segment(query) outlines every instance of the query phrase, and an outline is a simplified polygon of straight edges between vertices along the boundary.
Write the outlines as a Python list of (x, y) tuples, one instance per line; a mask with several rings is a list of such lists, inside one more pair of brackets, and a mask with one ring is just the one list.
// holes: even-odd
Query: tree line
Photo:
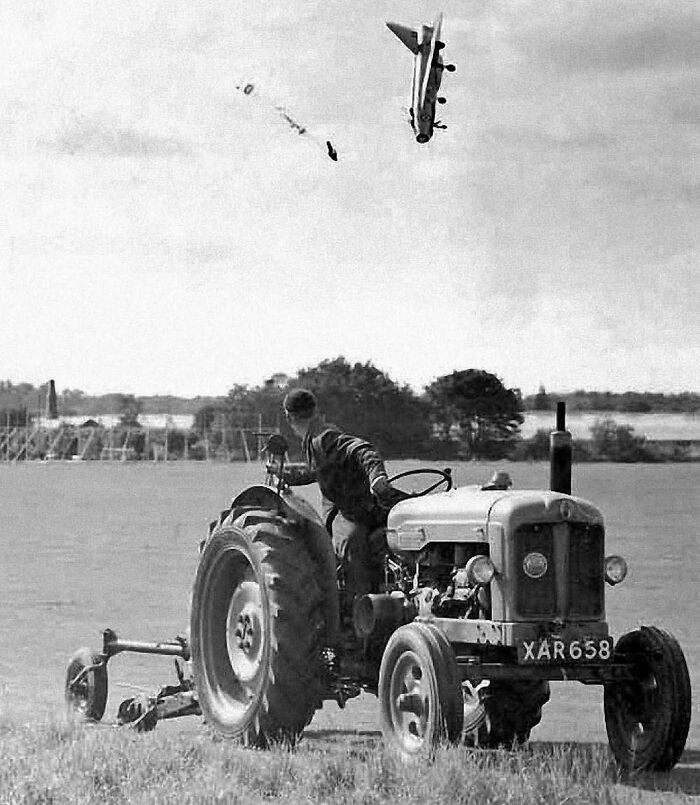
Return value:
[(566, 402), (567, 410), (583, 412), (590, 411), (596, 412), (641, 413), (700, 413), (700, 394), (692, 392), (683, 392), (674, 394), (628, 391), (621, 393), (606, 391), (591, 391), (579, 390), (569, 393), (549, 393), (541, 385), (536, 395), (525, 396), (522, 400), (527, 411), (555, 410), (557, 400)]
[[(191, 458), (241, 454), (242, 441), (276, 429), (292, 437), (281, 411), (283, 395), (294, 387), (306, 387), (315, 392), (326, 420), (373, 442), (387, 458), (489, 459), (541, 460), (549, 454), (549, 431), (541, 431), (525, 441), (520, 434), (524, 410), (553, 410), (558, 399), (565, 399), (570, 410), (591, 410), (583, 404), (601, 400), (600, 412), (618, 411), (625, 402), (639, 412), (642, 397), (657, 398), (669, 406), (687, 405), (690, 410), (700, 410), (700, 395), (649, 395), (630, 392), (620, 395), (595, 392), (576, 392), (572, 395), (549, 395), (542, 386), (537, 395), (523, 398), (519, 389), (507, 387), (499, 377), (482, 369), (455, 370), (434, 380), (418, 394), (408, 385), (398, 383), (371, 362), (349, 362), (342, 356), (299, 370), (295, 375), (275, 374), (256, 387), (235, 383), (225, 397), (195, 398), (189, 412), (195, 415), (190, 433), (171, 433), (168, 449)], [(102, 395), (99, 407), (79, 390), (65, 389), (58, 397), (60, 415), (118, 413), (121, 427), (135, 432), (129, 437), (138, 457), (140, 444), (148, 442), (138, 434), (140, 414), (152, 412), (182, 413), (175, 397), (165, 397), (167, 409), (157, 408), (159, 398), (120, 394)], [(591, 439), (574, 444), (575, 460), (652, 461), (683, 457), (662, 454), (626, 425), (619, 425), (608, 415), (591, 427)], [(49, 387), (0, 381), (0, 424), (14, 426), (30, 423)]]
[[(349, 362), (341, 356), (300, 370), (293, 377), (277, 373), (258, 386), (235, 384), (225, 398), (209, 401), (197, 409), (192, 430), (206, 447), (206, 453), (234, 453), (242, 432), (254, 434), (261, 429), (287, 431), (289, 427), (281, 413), (282, 398), (291, 388), (304, 387), (312, 390), (327, 421), (372, 441), (387, 458), (417, 457), (500, 458), (506, 457), (519, 437), (523, 405), (520, 389), (506, 387), (496, 375), (480, 369), (465, 369), (438, 378), (418, 394), (407, 384), (400, 384), (370, 362)], [(122, 427), (136, 429), (144, 406), (134, 395), (121, 394), (111, 396), (112, 412), (119, 414)], [(19, 406), (5, 410), (6, 425), (26, 424), (32, 420), (31, 410)], [(17, 388), (8, 382), (0, 385), (0, 405), (15, 391), (25, 396), (37, 391), (25, 384)], [(59, 395), (58, 406), (61, 414), (66, 416), (65, 399), (77, 399), (73, 390)], [(191, 446), (196, 454), (198, 449), (196, 440)]]
[[(541, 385), (537, 393), (522, 396), (523, 411), (546, 411), (555, 409), (557, 401), (566, 401), (568, 411), (623, 413), (700, 413), (700, 393), (690, 391), (673, 394), (631, 391), (621, 392), (577, 390), (573, 392), (549, 392)], [(136, 399), (140, 413), (195, 415), (203, 406), (218, 404), (225, 401), (228, 397), (207, 395), (188, 398), (171, 395), (133, 395), (116, 392), (100, 395), (90, 395), (79, 389), (64, 388), (58, 395), (60, 414), (66, 416), (76, 415), (93, 416), (119, 413), (125, 398)], [(23, 422), (25, 414), (31, 419), (44, 409), (49, 382), (36, 386), (27, 382), (14, 383), (10, 380), (0, 380), (0, 413), (11, 411), (21, 412)], [(286, 374), (278, 374), (269, 379), (278, 384), (289, 379)]]
[(474, 369), (458, 371), (438, 378), (419, 395), (407, 385), (399, 384), (370, 362), (350, 364), (343, 356), (300, 370), (295, 376), (275, 375), (259, 386), (234, 385), (225, 400), (205, 406), (196, 414), (194, 428), (216, 440), (217, 431), (235, 438), (237, 429), (253, 430), (261, 425), (270, 426), (291, 437), (291, 432), (281, 412), (281, 402), (287, 392), (296, 387), (304, 387), (314, 392), (326, 421), (372, 441), (387, 458), (504, 458), (519, 436), (519, 426), (523, 422), (522, 397), (518, 389), (507, 388), (499, 378), (486, 371)]

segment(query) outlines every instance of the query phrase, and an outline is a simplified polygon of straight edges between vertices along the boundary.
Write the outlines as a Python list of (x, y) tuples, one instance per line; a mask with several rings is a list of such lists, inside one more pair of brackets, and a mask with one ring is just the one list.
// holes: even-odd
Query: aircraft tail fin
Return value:
[(418, 35), (416, 31), (405, 26), (391, 22), (387, 22), (386, 25), (403, 43), (414, 55), (418, 54), (419, 50)]

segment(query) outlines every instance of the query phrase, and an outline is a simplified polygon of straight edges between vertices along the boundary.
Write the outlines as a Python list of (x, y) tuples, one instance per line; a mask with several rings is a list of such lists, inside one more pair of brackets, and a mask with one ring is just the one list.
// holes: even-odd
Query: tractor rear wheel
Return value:
[(620, 767), (628, 773), (643, 771), (668, 771), (678, 762), (685, 746), (691, 717), (691, 688), (687, 665), (680, 645), (671, 634), (655, 627), (642, 627), (622, 636), (615, 647), (614, 657), (616, 661), (633, 663), (635, 680), (622, 680), (606, 684), (604, 691), (604, 708), (606, 728), (611, 749)]
[(65, 689), (66, 700), (69, 707), (88, 721), (99, 721), (105, 712), (108, 690), (108, 679), (106, 661), (100, 653), (92, 651), (88, 648), (80, 648), (70, 659), (66, 674)]
[(404, 762), (410, 762), (418, 758), (429, 757), (441, 742), (459, 742), (462, 729), (463, 712), (460, 674), (452, 647), (439, 629), (429, 624), (414, 622), (402, 626), (393, 633), (386, 646), (381, 662), (378, 690), (381, 712), (381, 724), (385, 742), (390, 752)]
[(320, 591), (313, 574), (313, 564), (302, 542), (295, 535), (293, 526), (280, 518), (268, 517), (244, 526), (222, 525), (209, 538), (200, 560), (194, 585), (190, 620), (192, 667), (198, 700), (206, 721), (220, 734), (240, 740), (245, 745), (264, 747), (275, 742), (295, 743), (322, 702), (320, 674), (320, 638), (323, 626)]
[(472, 714), (471, 719), (477, 728), (465, 736), (467, 744), (490, 748), (504, 746), (510, 749), (515, 743), (520, 744), (527, 742), (531, 731), (541, 720), (543, 707), (550, 698), (550, 686), (546, 680), (499, 680), (490, 680), (488, 685), (479, 685), (475, 695), (484, 711), (479, 718), (479, 705), (465, 693), (465, 706)]

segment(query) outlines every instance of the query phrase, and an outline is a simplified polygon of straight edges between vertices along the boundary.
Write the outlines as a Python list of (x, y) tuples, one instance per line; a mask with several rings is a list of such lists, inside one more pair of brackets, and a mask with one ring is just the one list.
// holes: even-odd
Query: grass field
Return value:
[[(342, 711), (328, 704), (312, 722), (306, 740), (294, 754), (279, 749), (271, 754), (249, 753), (213, 739), (196, 718), (160, 725), (153, 735), (143, 736), (105, 726), (89, 729), (64, 723), (61, 692), (67, 659), (81, 644), (99, 648), (101, 630), (108, 625), (130, 639), (170, 639), (184, 628), (199, 539), (235, 490), (262, 477), (259, 465), (183, 464), (25, 464), (0, 468), (0, 645), (0, 802), (168, 802), (178, 792), (178, 802), (235, 801), (283, 798), (293, 801), (404, 801), (458, 788), (458, 802), (602, 802), (653, 801), (649, 786), (682, 793), (664, 795), (674, 800), (700, 793), (700, 731), (695, 704), (686, 754), (671, 776), (619, 787), (608, 764), (599, 688), (567, 683), (553, 684), (552, 700), (527, 752), (480, 755), (446, 750), (426, 778), (406, 780), (386, 769), (379, 750), (375, 700), (365, 695)], [(595, 502), (606, 513), (607, 549), (624, 554), (631, 566), (630, 578), (608, 594), (608, 619), (616, 636), (642, 623), (664, 626), (679, 637), (697, 690), (699, 665), (697, 525), (700, 520), (700, 465), (575, 465), (574, 492)], [(168, 660), (130, 655), (110, 662), (110, 696), (106, 722), (132, 683), (150, 690), (175, 679)], [(519, 488), (547, 486), (547, 464), (504, 464)], [(458, 485), (486, 480), (497, 464), (464, 464), (453, 467)], [(402, 461), (390, 466), (397, 471), (416, 464)]]
[(472, 752), (452, 748), (440, 750), (433, 764), (406, 769), (396, 765), (382, 753), (377, 736), (340, 734), (331, 736), (311, 734), (294, 752), (281, 747), (264, 752), (245, 750), (206, 734), (203, 730), (191, 736), (166, 731), (140, 735), (128, 730), (77, 726), (65, 722), (0, 730), (0, 802), (5, 803), (254, 803), (276, 801), (291, 803), (366, 803), (370, 805), (425, 802), (483, 805), (518, 802), (527, 805), (569, 805), (627, 803), (689, 803), (691, 798), (668, 778), (620, 782), (604, 748), (592, 745), (533, 743), (520, 751)]

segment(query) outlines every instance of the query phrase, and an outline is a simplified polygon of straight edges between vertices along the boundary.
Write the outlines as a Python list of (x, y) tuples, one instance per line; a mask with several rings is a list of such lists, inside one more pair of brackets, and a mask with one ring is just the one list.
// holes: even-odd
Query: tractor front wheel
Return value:
[(671, 634), (655, 627), (642, 627), (622, 636), (616, 645), (614, 656), (616, 661), (632, 663), (634, 670), (634, 680), (622, 680), (606, 684), (604, 692), (604, 708), (606, 728), (611, 749), (620, 767), (627, 773), (642, 771), (668, 771), (677, 763), (685, 747), (691, 716), (691, 688), (687, 665), (681, 647)]
[(463, 712), (460, 674), (452, 647), (439, 629), (429, 624), (414, 622), (398, 628), (388, 641), (381, 662), (378, 691), (381, 711), (381, 724), (385, 742), (390, 752), (404, 762), (410, 762), (418, 757), (429, 757), (441, 742), (458, 742), (462, 733)]
[(275, 741), (294, 743), (322, 702), (320, 686), (320, 637), (323, 625), (320, 591), (313, 574), (313, 564), (302, 542), (295, 534), (293, 526), (280, 518), (270, 518), (242, 528), (232, 525), (221, 525), (211, 536), (200, 559), (193, 591), (191, 614), (191, 648), (193, 673), (198, 701), (206, 721), (220, 734), (240, 740), (245, 745), (264, 747)]

